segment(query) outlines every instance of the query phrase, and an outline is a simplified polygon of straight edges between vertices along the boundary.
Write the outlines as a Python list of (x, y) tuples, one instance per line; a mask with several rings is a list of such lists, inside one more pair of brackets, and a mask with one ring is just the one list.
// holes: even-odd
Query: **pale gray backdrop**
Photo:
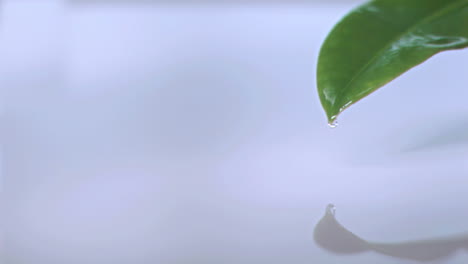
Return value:
[[(143, 5), (128, 0), (125, 4), (50, 0), (4, 0), (2, 4), (1, 50), (3, 197), (4, 212), (1, 223), (4, 234), (1, 264), (199, 264), (320, 263), (393, 264), (414, 262), (372, 253), (340, 256), (324, 251), (315, 244), (312, 233), (328, 202), (336, 203), (338, 220), (352, 231), (370, 240), (388, 242), (427, 238), (468, 232), (468, 128), (467, 51), (447, 52), (416, 68), (344, 113), (337, 129), (329, 129), (316, 94), (315, 73), (318, 50), (326, 34), (337, 20), (360, 1), (318, 1), (275, 4), (270, 2), (221, 5), (215, 1), (168, 6), (156, 2)], [(467, 252), (460, 251), (441, 263), (462, 264), (468, 261)]]

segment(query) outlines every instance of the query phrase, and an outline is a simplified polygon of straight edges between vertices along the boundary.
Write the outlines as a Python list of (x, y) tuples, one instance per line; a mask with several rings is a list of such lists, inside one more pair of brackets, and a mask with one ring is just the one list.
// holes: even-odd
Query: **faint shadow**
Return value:
[(468, 250), (468, 234), (456, 235), (448, 237), (402, 242), (400, 243), (381, 243), (366, 241), (345, 228), (335, 219), (335, 205), (329, 204), (326, 209), (325, 214), (317, 224), (314, 231), (314, 240), (320, 247), (332, 253), (341, 255), (348, 254), (355, 254), (370, 251), (397, 258), (425, 262), (443, 259), (448, 257), (460, 249)]
[[(468, 143), (468, 121), (465, 119), (454, 119), (456, 120), (434, 121), (429, 125), (431, 126), (421, 128), (421, 126), (417, 127), (411, 130), (418, 131), (417, 136), (413, 136), (409, 144), (400, 151), (405, 152), (419, 152), (432, 149), (436, 149)], [(407, 135), (409, 131), (404, 131), (405, 135)]]

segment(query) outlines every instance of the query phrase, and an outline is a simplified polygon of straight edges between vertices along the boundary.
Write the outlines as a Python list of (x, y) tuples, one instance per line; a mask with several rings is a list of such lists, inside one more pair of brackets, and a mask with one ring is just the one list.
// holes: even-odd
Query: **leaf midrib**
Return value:
[[(406, 30), (397, 35), (393, 38), (382, 48), (377, 51), (374, 56), (372, 56), (370, 60), (358, 71), (344, 87), (339, 94), (338, 101), (340, 106), (343, 99), (342, 95), (353, 83), (353, 82), (365, 72), (382, 53), (387, 50), (390, 45), (394, 44), (397, 40), (402, 38), (402, 36), (406, 35), (413, 31), (416, 28), (425, 23), (446, 13), (456, 8), (465, 4), (468, 4), (468, 0), (460, 0), (459, 2), (455, 2), (440, 10), (436, 12), (424, 17)], [(352, 103), (348, 103), (346, 107), (341, 107), (336, 114), (337, 115), (352, 104), (355, 102), (350, 102)]]

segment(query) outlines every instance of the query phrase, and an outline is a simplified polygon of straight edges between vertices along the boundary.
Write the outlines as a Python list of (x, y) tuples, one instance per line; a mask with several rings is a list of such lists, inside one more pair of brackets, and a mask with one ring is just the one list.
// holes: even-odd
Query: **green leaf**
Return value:
[(468, 46), (468, 0), (374, 0), (355, 9), (336, 25), (325, 41), (321, 49), (318, 62), (317, 77), (318, 90), (321, 102), (330, 123), (334, 122), (338, 115), (347, 108), (410, 69), (438, 53), (447, 50), (460, 49)]

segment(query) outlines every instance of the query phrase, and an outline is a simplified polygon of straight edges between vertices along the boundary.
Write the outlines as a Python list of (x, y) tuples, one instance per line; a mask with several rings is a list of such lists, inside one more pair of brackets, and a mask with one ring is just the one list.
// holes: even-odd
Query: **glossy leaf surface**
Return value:
[(318, 62), (317, 77), (318, 90), (321, 102), (330, 123), (345, 109), (410, 69), (442, 51), (460, 49), (468, 46), (468, 0), (374, 0), (355, 9), (336, 25), (325, 41), (321, 49)]

